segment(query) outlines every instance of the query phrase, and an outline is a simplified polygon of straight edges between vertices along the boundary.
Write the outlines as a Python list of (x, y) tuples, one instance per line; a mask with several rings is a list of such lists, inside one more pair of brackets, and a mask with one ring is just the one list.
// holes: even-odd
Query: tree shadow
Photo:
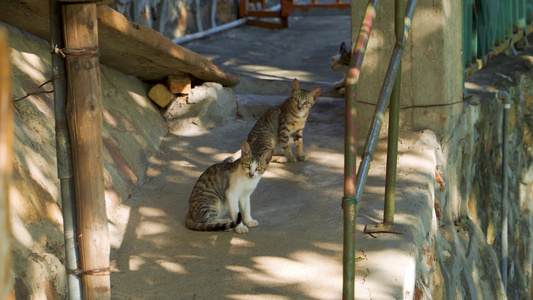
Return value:
[[(344, 99), (319, 99), (311, 111), (304, 133), (304, 144), (311, 161), (288, 164), (271, 164), (252, 196), (252, 215), (261, 224), (246, 234), (231, 232), (196, 232), (188, 230), (184, 226), (190, 192), (199, 175), (211, 164), (219, 162), (239, 148), (256, 119), (252, 118), (230, 120), (227, 124), (195, 136), (169, 135), (146, 176), (147, 180), (121, 208), (128, 212), (122, 221), (127, 222), (122, 243), (111, 252), (115, 268), (112, 274), (112, 297), (119, 299), (146, 299), (150, 298), (183, 299), (337, 299), (341, 297), (342, 285), (342, 260), (343, 214), (341, 203), (343, 191)], [(372, 251), (404, 251), (410, 245), (407, 239), (388, 234), (375, 238), (362, 233), (363, 224), (379, 222), (382, 216), (384, 181), (384, 153), (375, 157), (378, 171), (371, 171), (361, 206), (356, 237), (358, 248), (371, 243), (370, 251), (356, 253), (364, 259), (356, 274), (359, 284), (380, 271), (384, 266), (364, 258)], [(395, 296), (402, 293), (403, 283), (397, 280), (379, 288), (381, 295)], [(413, 201), (400, 195), (397, 204), (397, 215), (412, 215)], [(417, 185), (416, 180), (402, 184)], [(358, 292), (366, 295), (367, 288)]]

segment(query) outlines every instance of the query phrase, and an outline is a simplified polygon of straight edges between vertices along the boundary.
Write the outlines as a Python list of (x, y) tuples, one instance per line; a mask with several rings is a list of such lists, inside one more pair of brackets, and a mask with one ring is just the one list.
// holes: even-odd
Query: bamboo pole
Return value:
[(75, 192), (77, 205), (78, 233), (80, 264), (81, 270), (77, 273), (81, 276), (82, 284), (83, 299), (110, 299), (110, 283), (109, 260), (110, 249), (109, 234), (104, 193), (102, 135), (102, 111), (98, 43), (98, 25), (95, 4), (69, 4), (62, 6), (63, 12), (63, 25), (67, 76), (67, 118), (71, 140)]
[(356, 28), (357, 24), (355, 18), (357, 11), (355, 11), (356, 4), (355, 0), (351, 0), (351, 56), (350, 68), (346, 78), (345, 107), (345, 145), (344, 154), (345, 158), (344, 177), (344, 196), (342, 200), (343, 218), (343, 299), (354, 299), (355, 295), (355, 254), (356, 248), (355, 235), (356, 219), (358, 214), (359, 200), (356, 196), (355, 181), (356, 183), (356, 167), (357, 145), (356, 141), (357, 117), (357, 106), (356, 95), (360, 72), (376, 13), (378, 0), (369, 0), (365, 13), (364, 19), (360, 25), (360, 29), (357, 36)]
[(14, 299), (13, 284), (11, 273), (11, 227), (9, 211), (9, 186), (13, 162), (12, 158), (13, 146), (13, 119), (12, 102), (11, 79), (11, 73), (7, 32), (2, 28), (0, 28), (0, 299)]
[[(394, 224), (395, 200), (397, 167), (398, 141), (399, 121), (399, 115), (401, 95), (401, 74), (402, 67), (400, 58), (398, 69), (391, 96), (389, 111), (389, 127), (387, 153), (386, 181), (385, 188), (385, 200), (383, 224), (387, 227), (392, 227)], [(401, 9), (402, 0), (395, 0), (395, 32), (397, 41), (403, 41), (404, 17), (403, 12)]]

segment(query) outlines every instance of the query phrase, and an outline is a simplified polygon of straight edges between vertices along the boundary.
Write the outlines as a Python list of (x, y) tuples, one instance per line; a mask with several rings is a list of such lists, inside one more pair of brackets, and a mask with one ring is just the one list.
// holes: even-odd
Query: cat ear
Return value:
[(310, 94), (313, 98), (315, 102), (320, 95), (321, 93), (321, 88), (315, 88), (314, 90), (310, 92)]
[(274, 151), (272, 150), (274, 149), (270, 149), (266, 150), (262, 155), (263, 160), (264, 159), (268, 165), (271, 160), (273, 156)]
[(242, 145), (241, 152), (241, 157), (246, 157), (250, 155), (251, 155), (251, 149), (249, 143), (246, 141), (244, 141)]
[(300, 86), (298, 80), (295, 78), (292, 83), (291, 87), (292, 89), (292, 93), (297, 92), (301, 91), (300, 90)]
[(345, 42), (343, 41), (340, 46), (339, 51), (339, 53), (344, 54), (348, 52), (347, 47)]

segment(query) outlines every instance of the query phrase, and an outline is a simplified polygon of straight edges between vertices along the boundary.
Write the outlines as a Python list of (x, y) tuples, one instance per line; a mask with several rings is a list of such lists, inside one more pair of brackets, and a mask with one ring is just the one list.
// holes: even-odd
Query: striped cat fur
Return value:
[(282, 104), (272, 107), (261, 116), (249, 134), (247, 140), (250, 145), (253, 152), (261, 153), (268, 149), (274, 149), (275, 155), (283, 155), (283, 157), (276, 157), (273, 161), (281, 163), (297, 161), (291, 148), (289, 138), (292, 137), (296, 147), (297, 159), (304, 162), (310, 158), (303, 150), (303, 131), (310, 109), (315, 103), (321, 92), (321, 88), (316, 88), (310, 92), (300, 89), (300, 85), (297, 79), (294, 79), (291, 86), (291, 95)]
[[(212, 165), (200, 176), (194, 187), (189, 200), (189, 208), (186, 220), (186, 227), (191, 230), (202, 231), (213, 231), (230, 230), (234, 227), (236, 232), (241, 233), (248, 232), (248, 227), (258, 227), (258, 222), (251, 217), (250, 197), (270, 162), (273, 153), (273, 149), (266, 149), (259, 154), (251, 151), (249, 143), (244, 141), (241, 150), (241, 157), (235, 161), (230, 157), (223, 162)], [(231, 219), (222, 219), (229, 212)]]

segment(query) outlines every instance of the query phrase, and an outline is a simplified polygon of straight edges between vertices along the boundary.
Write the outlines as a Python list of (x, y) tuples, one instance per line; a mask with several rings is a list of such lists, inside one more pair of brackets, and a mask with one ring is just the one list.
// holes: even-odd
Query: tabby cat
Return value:
[[(249, 144), (244, 141), (241, 150), (241, 157), (234, 161), (230, 157), (223, 162), (212, 165), (200, 176), (194, 187), (189, 200), (189, 208), (186, 220), (186, 227), (191, 230), (204, 231), (215, 231), (235, 229), (239, 233), (248, 232), (248, 227), (258, 227), (258, 222), (251, 218), (250, 197), (268, 166), (273, 154), (273, 149), (267, 149), (259, 154), (252, 152)], [(231, 220), (221, 218), (229, 211)]]
[(274, 149), (275, 155), (284, 155), (284, 157), (276, 158), (274, 161), (282, 163), (296, 161), (289, 142), (289, 137), (292, 137), (296, 146), (297, 156), (298, 160), (305, 161), (309, 159), (303, 149), (303, 138), (302, 134), (310, 109), (315, 103), (321, 92), (321, 88), (316, 88), (310, 92), (301, 89), (298, 80), (294, 78), (291, 88), (291, 95), (281, 104), (271, 108), (261, 116), (249, 134), (247, 140), (251, 147), (253, 152), (261, 153), (268, 149)]
[(351, 58), (351, 53), (349, 49), (347, 49), (345, 42), (341, 42), (340, 46), (337, 54), (331, 57), (331, 61), (330, 66), (331, 70), (336, 72), (340, 72), (344, 75), (342, 79), (334, 83), (334, 88), (339, 89), (339, 93), (344, 96), (346, 81), (346, 75), (348, 71)]

